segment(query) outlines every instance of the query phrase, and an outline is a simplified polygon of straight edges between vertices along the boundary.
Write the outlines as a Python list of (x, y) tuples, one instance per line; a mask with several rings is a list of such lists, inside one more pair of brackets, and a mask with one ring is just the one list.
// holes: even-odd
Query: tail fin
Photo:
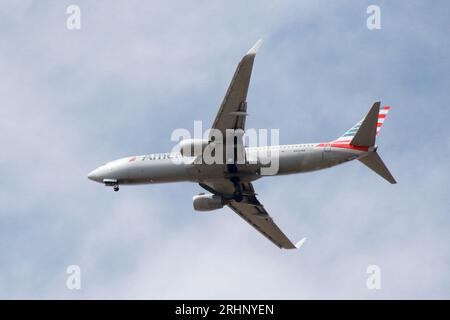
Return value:
[(389, 171), (388, 169), (376, 151), (372, 152), (369, 152), (368, 155), (362, 158), (358, 159), (360, 161), (372, 170), (378, 174), (392, 184), (396, 184), (397, 183), (395, 179)]
[(334, 142), (348, 144), (357, 147), (365, 147), (369, 149), (366, 155), (358, 159), (369, 168), (378, 174), (392, 184), (396, 184), (396, 181), (385, 165), (380, 157), (376, 152), (375, 140), (390, 109), (390, 107), (386, 106), (380, 109), (380, 102), (375, 102), (365, 117)]
[(375, 102), (372, 107), (369, 111), (365, 118), (361, 120), (351, 128), (345, 132), (342, 136), (338, 138), (335, 142), (346, 142), (352, 144), (350, 145), (359, 146), (370, 147), (375, 145), (375, 137), (378, 135), (382, 125), (384, 122), (391, 107), (387, 106), (380, 108), (380, 102)]

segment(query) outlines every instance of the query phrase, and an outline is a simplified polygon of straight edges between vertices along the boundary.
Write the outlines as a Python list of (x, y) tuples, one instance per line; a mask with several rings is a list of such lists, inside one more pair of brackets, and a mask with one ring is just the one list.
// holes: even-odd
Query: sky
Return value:
[[(449, 1), (283, 1), (60, 1), (2, 0), (0, 6), (0, 176), (0, 299), (331, 299), (450, 299), (450, 195), (448, 191), (450, 147), (450, 97), (448, 20), (450, 9)], [(256, 58), (248, 98), (248, 128), (280, 129), (280, 143), (303, 143), (328, 141), (341, 135), (366, 113), (375, 100), (393, 107), (377, 141), (380, 154), (399, 183), (392, 186), (357, 161), (318, 172), (261, 179), (254, 183), (259, 198), (277, 223), (293, 241), (308, 237), (303, 249), (291, 251), (278, 249), (227, 208), (205, 214), (193, 211), (191, 197), (203, 191), (197, 184), (185, 183), (122, 187), (118, 193), (86, 179), (87, 173), (105, 162), (125, 156), (170, 151), (175, 143), (169, 139), (174, 128), (193, 129), (195, 119), (211, 125), (239, 59), (261, 37), (264, 42)], [(73, 3), (81, 8), (81, 30), (66, 29), (67, 7)], [(366, 8), (373, 3), (381, 8), (381, 30), (368, 30)], [(79, 265), (81, 272), (81, 290), (69, 290), (66, 285), (69, 265)], [(370, 291), (366, 285), (369, 265), (377, 265), (381, 272), (381, 289)]]

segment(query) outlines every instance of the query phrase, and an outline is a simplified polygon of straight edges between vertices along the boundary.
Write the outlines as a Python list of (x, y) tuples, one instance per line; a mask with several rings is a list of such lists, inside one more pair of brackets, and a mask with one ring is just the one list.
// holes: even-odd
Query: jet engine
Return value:
[(180, 152), (183, 156), (189, 157), (191, 156), (195, 157), (200, 156), (203, 152), (204, 148), (208, 145), (208, 140), (206, 139), (184, 139), (186, 140), (182, 140), (179, 144)]
[(210, 211), (222, 208), (223, 207), (225, 203), (222, 197), (217, 195), (209, 194), (203, 194), (203, 193), (193, 197), (193, 206), (195, 210), (200, 211)]

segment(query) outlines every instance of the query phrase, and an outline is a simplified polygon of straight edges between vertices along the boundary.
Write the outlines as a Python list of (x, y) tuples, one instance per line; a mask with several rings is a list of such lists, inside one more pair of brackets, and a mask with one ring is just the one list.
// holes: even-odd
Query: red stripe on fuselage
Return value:
[(346, 144), (342, 143), (319, 143), (319, 144), (315, 146), (320, 147), (328, 147), (341, 148), (355, 150), (363, 151), (367, 152), (369, 148), (370, 147), (366, 147), (354, 146), (347, 143)]

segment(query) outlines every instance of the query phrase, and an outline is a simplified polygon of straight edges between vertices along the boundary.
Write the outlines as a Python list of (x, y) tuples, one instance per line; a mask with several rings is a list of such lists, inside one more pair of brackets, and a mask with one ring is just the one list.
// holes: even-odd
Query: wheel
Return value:
[(233, 194), (233, 200), (235, 200), (237, 202), (241, 202), (243, 199), (242, 190), (242, 186), (239, 177), (235, 176), (230, 178), (231, 182), (233, 183), (235, 188), (235, 192)]
[(243, 196), (242, 193), (236, 193), (236, 191), (233, 195), (233, 200), (235, 200), (237, 202), (241, 202), (243, 200)]
[(117, 185), (113, 187), (113, 190), (116, 192), (120, 191), (119, 190), (119, 186)]

